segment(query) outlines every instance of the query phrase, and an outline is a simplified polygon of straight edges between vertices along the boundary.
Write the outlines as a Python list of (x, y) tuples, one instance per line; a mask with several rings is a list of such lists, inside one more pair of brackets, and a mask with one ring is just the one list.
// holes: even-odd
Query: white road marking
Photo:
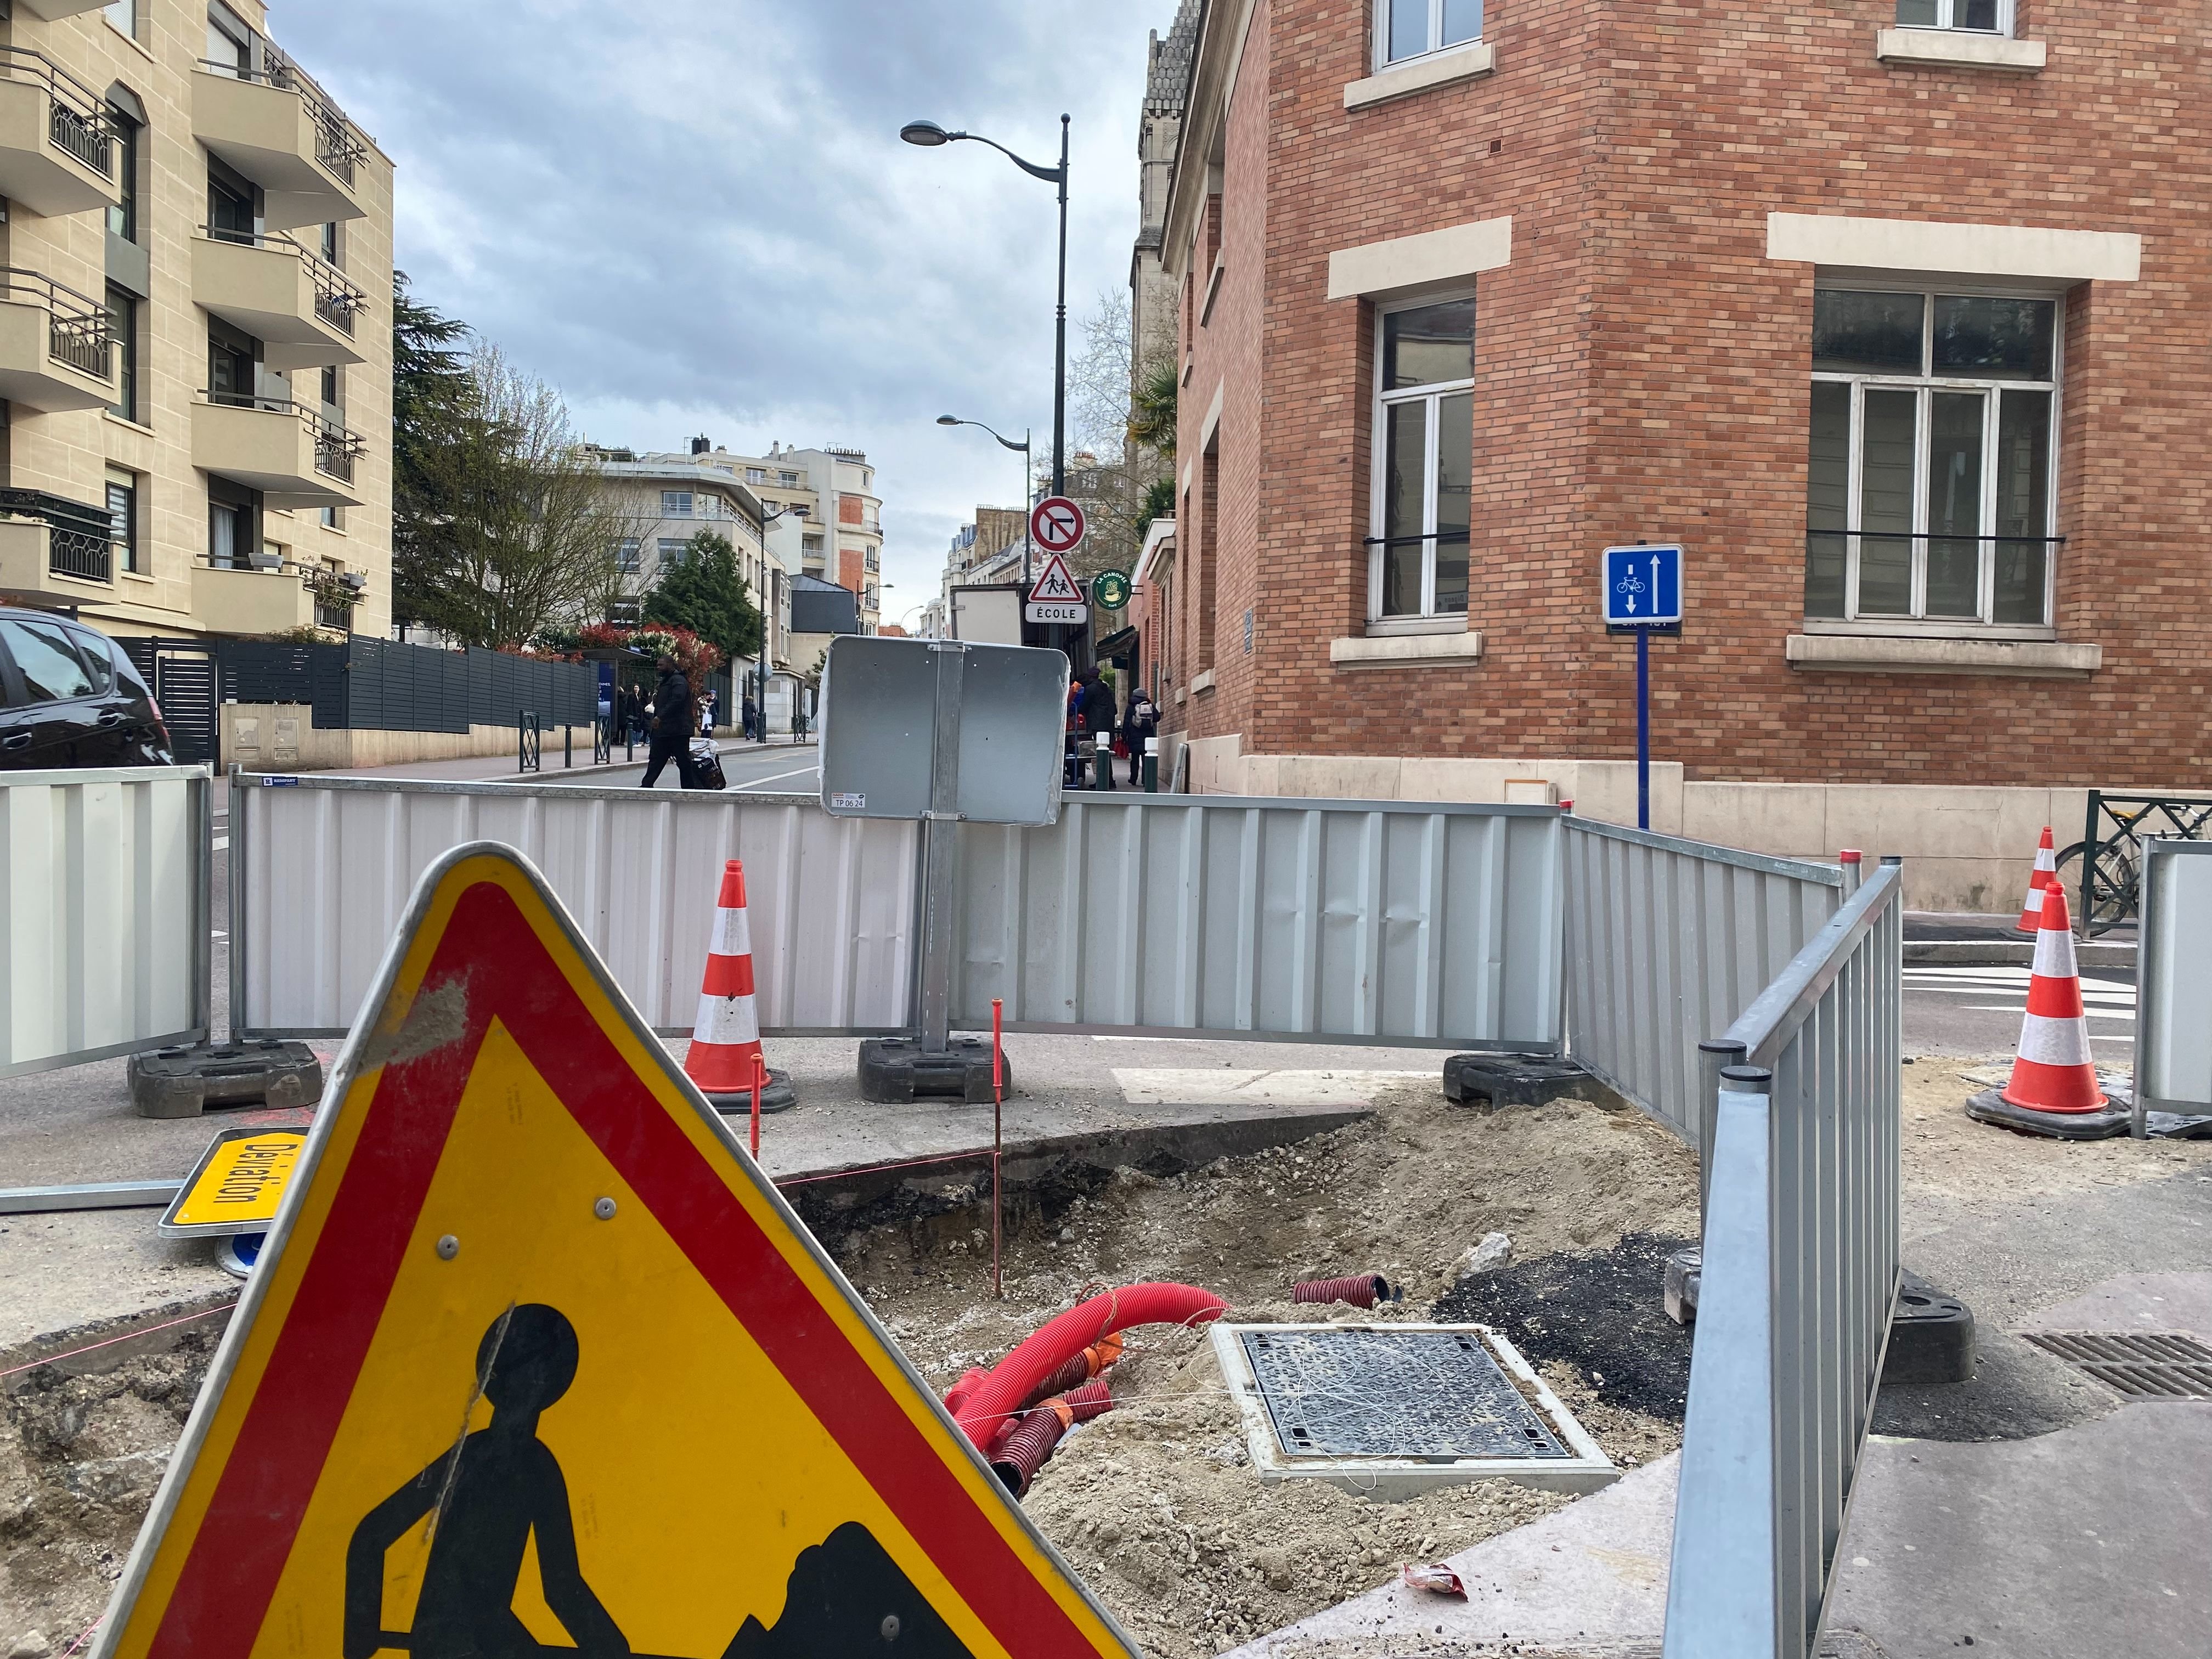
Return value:
[(818, 767), (810, 767), (771, 775), (768, 777), (752, 780), (742, 784), (733, 786), (733, 789), (749, 789), (769, 782), (780, 781), (783, 779), (812, 775), (819, 770)]

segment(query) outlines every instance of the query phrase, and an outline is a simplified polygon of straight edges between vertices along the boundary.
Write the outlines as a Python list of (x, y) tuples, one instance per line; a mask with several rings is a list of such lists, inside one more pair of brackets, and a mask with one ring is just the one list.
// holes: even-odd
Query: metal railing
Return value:
[(1705, 1114), (1698, 1106), (1711, 1083), (1697, 1064), (1698, 1041), (1735, 1021), (1843, 903), (1844, 877), (1840, 868), (1741, 851), (1571, 816), (1565, 823), (1565, 969), (1569, 1052), (1580, 1064), (1694, 1146), (1703, 1148)]
[(49, 528), (48, 569), (52, 574), (103, 582), (112, 580), (114, 523), (106, 509), (39, 490), (0, 487), (0, 512), (46, 523)]
[(1668, 1659), (1807, 1659), (1815, 1646), (1886, 1351), (1899, 1284), (1902, 870), (1888, 859), (1706, 1053), (1722, 1063), (1706, 1141), (1709, 1173), (1699, 1303), (1678, 1489), (1664, 1649)]
[(203, 225), (200, 231), (210, 240), (262, 248), (300, 259), (314, 291), (313, 309), (315, 316), (349, 336), (354, 335), (356, 317), (368, 305), (368, 292), (351, 282), (342, 271), (292, 237), (282, 232), (264, 233), (228, 227)]
[(104, 304), (40, 272), (17, 267), (0, 267), (0, 301), (34, 305), (48, 313), (48, 356), (101, 381), (112, 380), (112, 314)]
[(2122, 795), (2094, 789), (2088, 792), (2084, 839), (2059, 854), (2057, 861), (2060, 884), (2075, 888), (2074, 924), (2086, 939), (2137, 918), (2140, 911), (2144, 842), (2154, 839), (2212, 840), (2212, 796)]
[(309, 428), (315, 445), (314, 469), (344, 482), (352, 481), (356, 461), (366, 448), (366, 438), (322, 415), (319, 410), (296, 400), (259, 394), (208, 389), (201, 394), (210, 403), (226, 407), (249, 409), (292, 416)]
[(57, 148), (112, 183), (115, 177), (113, 127), (104, 100), (88, 86), (42, 52), (26, 47), (0, 46), (0, 75), (9, 79), (31, 81), (45, 86), (49, 96), (48, 139)]
[(356, 166), (366, 158), (366, 145), (352, 125), (310, 76), (272, 49), (265, 49), (265, 67), (258, 70), (242, 68), (234, 63), (202, 59), (199, 67), (233, 78), (258, 83), (299, 96), (316, 134), (315, 161), (349, 188), (355, 184)]

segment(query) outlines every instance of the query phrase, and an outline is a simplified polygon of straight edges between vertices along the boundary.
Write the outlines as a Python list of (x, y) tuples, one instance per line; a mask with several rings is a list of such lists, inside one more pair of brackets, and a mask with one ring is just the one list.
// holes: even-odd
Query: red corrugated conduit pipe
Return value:
[(1056, 1316), (1021, 1343), (986, 1376), (963, 1376), (946, 1395), (946, 1405), (973, 1443), (990, 1455), (1011, 1431), (1009, 1425), (1024, 1402), (1037, 1397), (1038, 1389), (1088, 1348), (1127, 1328), (1146, 1324), (1199, 1325), (1219, 1317), (1227, 1309), (1222, 1298), (1197, 1286), (1170, 1283), (1144, 1283), (1105, 1291)]
[(1064, 1395), (1050, 1398), (1026, 1413), (989, 1459), (992, 1469), (1016, 1497), (1025, 1496), (1038, 1469), (1050, 1459), (1056, 1446), (1074, 1425), (1091, 1421), (1113, 1407), (1109, 1385), (1103, 1379), (1093, 1379)]

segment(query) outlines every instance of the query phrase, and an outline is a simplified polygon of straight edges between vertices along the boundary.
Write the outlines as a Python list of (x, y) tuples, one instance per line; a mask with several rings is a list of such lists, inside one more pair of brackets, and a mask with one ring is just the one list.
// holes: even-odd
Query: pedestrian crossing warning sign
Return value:
[(1048, 557), (1036, 577), (1029, 595), (1029, 603), (1084, 603), (1084, 592), (1073, 578), (1064, 558), (1058, 553)]
[(642, 1023), (534, 870), (513, 848), (478, 842), (448, 854), (426, 873), (342, 1058), (270, 1236), (101, 1628), (95, 1659), (368, 1659), (385, 1652), (430, 1659), (571, 1652), (590, 1658), (769, 1659), (769, 1656), (1129, 1656), (1134, 1650), (1028, 1522), (826, 1256)]

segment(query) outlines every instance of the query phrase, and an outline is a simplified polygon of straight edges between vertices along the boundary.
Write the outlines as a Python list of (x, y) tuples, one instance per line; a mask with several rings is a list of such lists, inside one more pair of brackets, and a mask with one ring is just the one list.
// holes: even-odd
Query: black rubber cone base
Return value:
[(2053, 1113), (2021, 1107), (2002, 1100), (2001, 1091), (1990, 1088), (1975, 1095), (1966, 1104), (1966, 1114), (1972, 1119), (2027, 1133), (2065, 1140), (2083, 1141), (2114, 1138), (2129, 1133), (2132, 1115), (2130, 1107), (2114, 1100), (2106, 1109), (2087, 1113)]
[[(761, 1091), (760, 1109), (764, 1115), (788, 1110), (798, 1103), (787, 1070), (767, 1069), (768, 1085)], [(724, 1092), (704, 1091), (710, 1104), (723, 1115), (750, 1114), (752, 1103), (750, 1091)]]
[[(900, 1103), (922, 1097), (953, 1097), (971, 1104), (988, 1104), (994, 1100), (992, 1048), (987, 1039), (953, 1036), (943, 1054), (925, 1054), (918, 1038), (896, 1037), (865, 1040), (860, 1046), (859, 1078), (862, 1098), (874, 1103)], [(1000, 1086), (1004, 1097), (1012, 1097), (1013, 1088), (1010, 1060), (1002, 1057)]]

